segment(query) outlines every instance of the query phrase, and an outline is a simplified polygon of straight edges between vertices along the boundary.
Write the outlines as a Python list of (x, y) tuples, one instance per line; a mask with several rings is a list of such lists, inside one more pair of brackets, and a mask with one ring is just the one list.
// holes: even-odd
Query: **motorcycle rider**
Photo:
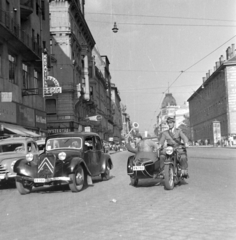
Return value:
[[(188, 139), (181, 129), (177, 128), (175, 128), (175, 117), (168, 117), (167, 120), (166, 119), (169, 129), (163, 132), (162, 133), (159, 143), (161, 149), (162, 149), (166, 140), (167, 144), (168, 145), (172, 145), (176, 147), (183, 145), (186, 147), (182, 149), (177, 149), (177, 158), (181, 166), (181, 175), (186, 178), (189, 177), (188, 172), (187, 153), (185, 148), (189, 146), (188, 141)], [(162, 150), (160, 152), (160, 171), (162, 171), (163, 173), (164, 167), (165, 155)], [(183, 140), (184, 144), (180, 141)]]
[[(134, 149), (130, 144), (130, 138), (129, 136), (125, 138), (125, 145), (128, 151), (129, 151), (136, 154), (137, 156), (137, 154), (147, 157), (147, 155), (149, 155), (149, 158), (153, 161), (155, 170), (156, 173), (160, 167), (160, 164), (158, 160), (158, 147), (156, 143), (150, 139), (142, 139), (142, 135), (140, 133), (136, 133), (136, 135), (134, 135), (134, 141), (136, 146)], [(152, 154), (148, 154), (149, 153), (150, 153)]]

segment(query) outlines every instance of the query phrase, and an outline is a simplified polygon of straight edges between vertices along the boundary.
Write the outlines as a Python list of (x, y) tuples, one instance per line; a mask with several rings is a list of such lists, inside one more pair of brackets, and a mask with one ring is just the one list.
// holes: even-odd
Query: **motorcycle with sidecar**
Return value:
[(140, 178), (141, 179), (154, 178), (154, 173), (156, 179), (164, 179), (164, 188), (167, 190), (173, 190), (174, 186), (176, 185), (185, 178), (189, 176), (182, 176), (181, 171), (182, 170), (180, 164), (178, 160), (178, 149), (183, 149), (183, 146), (179, 147), (170, 146), (166, 146), (162, 151), (166, 157), (164, 163), (164, 171), (156, 173), (156, 169), (160, 169), (160, 164), (158, 159), (156, 162), (157, 153), (153, 152), (139, 152), (135, 155), (128, 158), (127, 165), (127, 173), (130, 177), (130, 181), (132, 186), (137, 186)]
[[(156, 173), (155, 169), (159, 169), (159, 160), (157, 160), (157, 153), (155, 152), (139, 152), (135, 155), (129, 157), (127, 163), (127, 173), (130, 177), (131, 185), (133, 186), (137, 186), (140, 178), (141, 179), (154, 178), (154, 173)], [(159, 174), (158, 173), (157, 178), (163, 178), (163, 175)], [(157, 166), (154, 165), (156, 164)]]

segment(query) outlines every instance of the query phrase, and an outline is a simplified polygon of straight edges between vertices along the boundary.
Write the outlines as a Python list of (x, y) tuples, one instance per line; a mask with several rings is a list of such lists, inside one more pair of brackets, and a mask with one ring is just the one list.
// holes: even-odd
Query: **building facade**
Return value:
[(227, 48), (226, 53), (226, 60), (224, 60), (223, 54), (215, 64), (213, 72), (209, 71), (203, 79), (203, 83), (188, 100), (190, 112), (190, 121), (192, 137), (193, 141), (203, 140), (207, 139), (211, 143), (217, 144), (222, 138), (226, 138), (230, 135), (236, 135), (236, 59), (234, 45), (233, 43), (232, 46)]
[[(96, 114), (96, 104), (93, 93), (93, 86), (90, 85), (93, 78), (93, 71), (94, 63), (92, 55), (92, 50), (95, 44), (95, 41), (88, 27), (84, 17), (84, 1), (82, 0), (77, 1), (73, 0), (51, 0), (49, 5), (50, 9), (50, 32), (51, 36), (50, 45), (50, 59), (51, 67), (48, 74), (57, 81), (61, 88), (61, 93), (55, 94), (51, 96), (46, 96), (46, 107), (47, 113), (48, 133), (50, 134), (58, 132), (81, 131), (87, 126), (93, 127), (86, 119), (87, 116), (91, 116)], [(50, 86), (54, 86), (52, 82)], [(48, 80), (48, 85), (51, 83)]]
[(168, 124), (167, 126), (166, 119), (170, 116), (176, 117), (175, 118), (176, 122), (175, 123), (175, 127), (179, 127), (183, 122), (185, 120), (185, 116), (189, 116), (189, 111), (188, 104), (186, 104), (183, 106), (177, 105), (177, 103), (175, 99), (172, 94), (172, 93), (167, 92), (169, 93), (166, 93), (164, 98), (162, 102), (161, 109), (157, 117), (157, 123), (154, 131), (157, 136), (159, 136), (161, 132), (162, 132), (168, 129)]
[(22, 135), (29, 130), (28, 134), (39, 136), (34, 133), (41, 135), (45, 135), (46, 131), (46, 119), (45, 104), (42, 92), (42, 49), (49, 49), (49, 43), (50, 39), (49, 30), (49, 6), (48, 1), (44, 1), (34, 0), (30, 1), (24, 0), (8, 0), (0, 2), (0, 88), (1, 95), (0, 110), (0, 121), (2, 133), (17, 133)]
[(94, 79), (92, 85), (93, 89), (93, 93), (96, 100), (97, 110), (97, 114), (101, 116), (102, 116), (102, 120), (97, 123), (93, 123), (97, 125), (95, 131), (99, 134), (101, 138), (108, 141), (108, 139), (113, 132), (113, 121), (111, 121), (111, 110), (110, 112), (111, 105), (109, 95), (110, 85), (111, 87), (110, 80), (110, 74), (105, 75), (104, 73), (109, 72), (109, 69), (103, 69), (108, 67), (104, 59), (108, 58), (107, 57), (105, 58), (101, 56), (97, 48), (95, 47), (93, 48), (94, 68)]
[(112, 108), (114, 114), (113, 115), (113, 127), (114, 125), (113, 134), (113, 141), (116, 142), (121, 142), (122, 138), (122, 134), (121, 136), (123, 126), (122, 119), (121, 104), (121, 100), (119, 92), (117, 88), (113, 82), (111, 85), (111, 90)]

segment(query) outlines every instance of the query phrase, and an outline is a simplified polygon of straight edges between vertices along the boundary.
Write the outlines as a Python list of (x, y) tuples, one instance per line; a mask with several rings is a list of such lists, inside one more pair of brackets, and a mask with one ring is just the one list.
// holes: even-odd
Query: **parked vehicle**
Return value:
[(51, 185), (65, 183), (69, 184), (69, 187), (72, 192), (80, 192), (86, 185), (88, 176), (89, 178), (100, 175), (103, 180), (108, 180), (110, 177), (110, 170), (112, 169), (113, 165), (110, 155), (103, 152), (102, 142), (98, 134), (90, 132), (72, 132), (70, 133), (63, 133), (52, 135), (46, 138), (46, 147), (45, 152), (42, 153), (37, 160), (32, 158), (23, 159), (16, 162), (14, 166), (14, 172), (17, 174), (16, 179), (16, 184), (18, 191), (22, 194), (30, 193), (33, 187), (37, 187), (45, 185)]
[(28, 137), (8, 137), (10, 138), (1, 139), (0, 142), (0, 182), (13, 181), (15, 180), (16, 174), (13, 170), (14, 164), (20, 159), (25, 162), (29, 157), (33, 160), (37, 162), (39, 153), (38, 148), (36, 143), (32, 138)]
[(45, 144), (45, 139), (41, 139), (36, 141), (39, 151), (40, 154), (44, 152), (46, 143)]

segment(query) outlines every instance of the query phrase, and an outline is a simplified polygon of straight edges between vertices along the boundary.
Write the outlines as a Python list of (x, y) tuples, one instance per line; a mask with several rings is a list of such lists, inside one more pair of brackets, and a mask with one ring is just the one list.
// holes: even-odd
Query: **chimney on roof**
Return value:
[(206, 77), (202, 77), (203, 83), (206, 81)]
[(235, 54), (235, 44), (231, 44), (231, 56), (232, 58)]
[(206, 75), (206, 79), (208, 79), (210, 75), (209, 76), (209, 72), (207, 72)]
[(220, 66), (220, 62), (218, 60), (216, 63), (216, 69)]
[(222, 54), (221, 57), (219, 59), (220, 64), (222, 64), (224, 61), (224, 56)]
[(230, 57), (231, 53), (231, 48), (229, 46), (226, 51), (226, 59), (227, 61)]

